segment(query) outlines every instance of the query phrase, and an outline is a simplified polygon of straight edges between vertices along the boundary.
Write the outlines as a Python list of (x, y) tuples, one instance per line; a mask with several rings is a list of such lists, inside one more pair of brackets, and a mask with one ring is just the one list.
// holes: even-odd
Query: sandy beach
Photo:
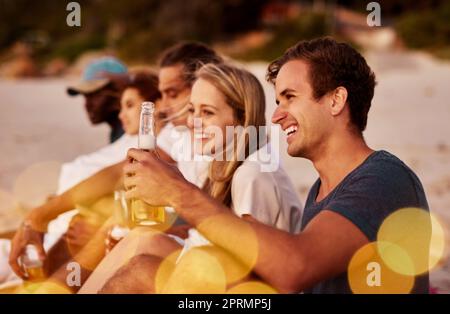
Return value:
[[(449, 257), (450, 233), (450, 90), (450, 63), (442, 62), (422, 53), (373, 52), (366, 55), (369, 64), (375, 71), (378, 82), (365, 136), (368, 143), (373, 149), (384, 149), (396, 155), (415, 171), (424, 185), (430, 207), (446, 231), (447, 241), (445, 257), (431, 275), (432, 283), (440, 293), (450, 293), (450, 261)], [(21, 216), (15, 209), (18, 205), (25, 207), (36, 205), (43, 200), (44, 195), (55, 188), (59, 164), (96, 149), (107, 143), (108, 129), (107, 125), (92, 126), (89, 122), (80, 97), (71, 98), (66, 95), (65, 88), (69, 81), (62, 79), (18, 80), (14, 81), (0, 80), (0, 174), (0, 233), (14, 228)], [(285, 135), (281, 135), (280, 146), (283, 161), (303, 201), (317, 175), (310, 162), (300, 159), (294, 159), (286, 155)], [(264, 83), (268, 106), (266, 114), (269, 121), (275, 105), (273, 88), (264, 79), (266, 63), (253, 63), (247, 65)]]

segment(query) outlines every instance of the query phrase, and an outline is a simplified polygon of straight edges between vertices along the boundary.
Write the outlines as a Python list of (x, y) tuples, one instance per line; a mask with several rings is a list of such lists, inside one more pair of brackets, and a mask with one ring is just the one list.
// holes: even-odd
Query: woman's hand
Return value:
[(189, 184), (184, 178), (178, 169), (174, 166), (170, 165), (165, 162), (160, 160), (153, 151), (149, 152), (137, 149), (130, 149), (127, 155), (128, 161), (124, 168), (124, 184), (126, 191), (126, 198), (130, 199), (135, 198), (140, 199), (151, 205), (162, 205), (171, 206), (175, 200), (179, 193), (176, 192), (182, 191), (184, 185)]
[(27, 275), (25, 271), (21, 265), (20, 258), (24, 254), (26, 246), (29, 244), (35, 245), (39, 255), (39, 258), (44, 262), (46, 255), (43, 245), (44, 232), (37, 231), (38, 228), (33, 228), (33, 223), (31, 219), (26, 219), (22, 225), (21, 225), (11, 241), (11, 249), (9, 257), (9, 263), (11, 267), (16, 274), (23, 279), (27, 279)]

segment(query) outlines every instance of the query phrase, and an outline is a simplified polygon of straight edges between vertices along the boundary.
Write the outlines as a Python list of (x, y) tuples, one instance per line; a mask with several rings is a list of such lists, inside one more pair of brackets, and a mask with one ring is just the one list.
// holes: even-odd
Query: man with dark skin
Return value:
[[(202, 190), (186, 181), (176, 169), (160, 161), (154, 153), (130, 149), (127, 158), (138, 161), (124, 166), (124, 181), (128, 198), (139, 198), (150, 204), (167, 204), (173, 207), (182, 218), (195, 227), (210, 241), (230, 254), (252, 270), (262, 280), (280, 292), (289, 293), (303, 291), (313, 293), (351, 293), (347, 275), (349, 262), (357, 251), (368, 243), (376, 241), (379, 228), (388, 215), (403, 207), (416, 207), (428, 212), (428, 205), (422, 185), (416, 175), (400, 159), (385, 151), (374, 151), (366, 143), (362, 135), (374, 92), (375, 76), (362, 56), (347, 44), (339, 43), (329, 38), (301, 42), (287, 50), (283, 56), (273, 62), (268, 69), (268, 80), (274, 83), (278, 106), (272, 116), (272, 122), (280, 125), (287, 135), (288, 153), (292, 156), (311, 160), (320, 177), (311, 189), (305, 205), (301, 234), (291, 234), (260, 223), (252, 219), (240, 218), (232, 214), (231, 210), (210, 197)], [(138, 255), (116, 272), (105, 284), (101, 293), (125, 293), (130, 292), (155, 293), (155, 271), (164, 260), (152, 255)], [(414, 293), (428, 293), (428, 273), (415, 277)], [(257, 238), (254, 247), (244, 246), (246, 235)], [(420, 250), (424, 258), (428, 258), (427, 246), (418, 242), (416, 249)], [(252, 249), (257, 251), (249, 256)], [(213, 217), (221, 217), (216, 222)]]
[(120, 137), (124, 133), (120, 122), (118, 118), (118, 114), (120, 110), (120, 98), (123, 87), (121, 76), (127, 73), (127, 68), (117, 59), (110, 57), (105, 57), (94, 61), (88, 65), (84, 72), (82, 81), (75, 85), (67, 88), (67, 93), (72, 96), (82, 94), (85, 99), (84, 105), (91, 123), (95, 125), (105, 122), (109, 125), (111, 129), (109, 141), (112, 143)]
[(111, 129), (108, 141), (113, 142), (119, 138), (123, 133), (123, 131), (118, 118), (118, 101), (120, 92), (113, 82), (111, 83), (99, 90), (88, 94), (84, 94), (85, 102), (85, 108), (88, 114), (88, 116), (92, 124), (96, 125), (105, 122), (109, 125)]

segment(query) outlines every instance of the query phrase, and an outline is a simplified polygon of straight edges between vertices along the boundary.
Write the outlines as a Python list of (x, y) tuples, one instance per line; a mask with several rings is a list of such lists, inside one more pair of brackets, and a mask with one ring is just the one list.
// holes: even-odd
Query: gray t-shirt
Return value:
[[(374, 152), (360, 165), (350, 173), (320, 202), (315, 202), (321, 183), (319, 179), (315, 182), (310, 191), (305, 206), (302, 222), (302, 231), (312, 219), (323, 210), (330, 210), (344, 216), (356, 225), (367, 237), (371, 242), (376, 240), (377, 232), (385, 218), (397, 209), (408, 207), (417, 207), (429, 211), (428, 205), (422, 185), (417, 176), (399, 159), (384, 150)], [(334, 278), (321, 282), (304, 292), (309, 293), (351, 293), (346, 272)], [(416, 277), (413, 293), (428, 293), (429, 285), (428, 274)]]

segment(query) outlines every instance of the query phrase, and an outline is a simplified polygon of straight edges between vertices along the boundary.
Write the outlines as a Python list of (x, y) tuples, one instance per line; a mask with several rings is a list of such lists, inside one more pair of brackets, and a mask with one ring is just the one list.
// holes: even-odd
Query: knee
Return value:
[(153, 265), (160, 262), (160, 258), (157, 257), (152, 255), (144, 254), (140, 254), (131, 258), (127, 264), (125, 266), (129, 268), (134, 270), (139, 269), (146, 270), (148, 266)]
[[(152, 255), (157, 256), (163, 258), (169, 254), (175, 249), (180, 248), (179, 245), (174, 245), (173, 243), (174, 241), (165, 234), (157, 233), (159, 234), (150, 234), (142, 235), (139, 240), (137, 247), (136, 252), (139, 256), (144, 255)], [(145, 261), (145, 257), (142, 256), (142, 260), (143, 258)]]
[(157, 257), (145, 254), (140, 254), (132, 258), (123, 266), (110, 278), (99, 292), (100, 293), (153, 293), (153, 279), (155, 270), (162, 260)]

